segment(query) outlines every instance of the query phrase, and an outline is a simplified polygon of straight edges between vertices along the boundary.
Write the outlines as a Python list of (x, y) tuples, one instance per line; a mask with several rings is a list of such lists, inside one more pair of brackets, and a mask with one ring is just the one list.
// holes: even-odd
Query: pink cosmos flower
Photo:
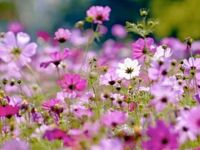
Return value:
[(58, 99), (52, 99), (48, 100), (42, 103), (42, 107), (47, 110), (52, 110), (54, 107), (60, 105), (58, 106), (62, 106), (62, 101)]
[(118, 76), (115, 72), (115, 70), (111, 70), (109, 71), (105, 74), (104, 75), (100, 75), (100, 84), (105, 85), (115, 85), (120, 78)]
[(31, 62), (31, 58), (36, 52), (37, 44), (35, 43), (29, 43), (30, 39), (29, 35), (25, 33), (20, 32), (15, 36), (13, 32), (7, 32), (4, 37), (2, 41), (0, 43), (0, 59), (7, 63), (14, 62), (19, 65), (22, 66), (23, 66)]
[(180, 143), (183, 143), (187, 141), (188, 140), (195, 140), (196, 138), (196, 136), (194, 132), (192, 132), (192, 130), (190, 128), (189, 124), (186, 120), (188, 116), (188, 112), (190, 111), (186, 111), (182, 110), (180, 113), (180, 115), (177, 119), (177, 123), (175, 129), (179, 134), (179, 139)]
[(173, 131), (171, 127), (171, 126), (166, 125), (163, 121), (158, 120), (156, 123), (156, 127), (149, 127), (149, 128), (146, 133), (150, 139), (147, 141), (143, 142), (143, 148), (146, 150), (161, 150), (178, 149), (178, 142), (177, 140), (178, 134)]
[(162, 79), (166, 77), (168, 73), (170, 65), (170, 62), (166, 60), (167, 61), (152, 61), (151, 65), (152, 66), (148, 68), (148, 75), (151, 80), (155, 80)]
[(164, 38), (161, 42), (162, 45), (166, 45), (171, 48), (173, 52), (173, 56), (172, 57), (176, 59), (182, 59), (188, 56), (189, 56), (189, 52), (187, 50), (187, 45), (183, 43), (179, 40), (175, 38)]
[(102, 21), (107, 21), (109, 20), (110, 12), (111, 11), (110, 7), (106, 6), (105, 7), (101, 6), (94, 6), (90, 7), (87, 11), (87, 16), (92, 19), (93, 22), (98, 24), (102, 24), (104, 22)]
[(188, 126), (193, 133), (197, 135), (200, 135), (200, 117), (199, 115), (200, 109), (199, 105), (198, 107), (195, 107), (193, 108), (189, 111), (187, 116), (185, 120), (188, 125)]
[(145, 58), (145, 55), (150, 52), (154, 52), (155, 51), (154, 40), (152, 38), (148, 38), (144, 39), (140, 38), (138, 40), (133, 43), (132, 44), (133, 59), (134, 58), (136, 59)]
[(74, 115), (75, 116), (79, 118), (82, 118), (84, 116), (91, 117), (93, 114), (92, 110), (82, 105), (73, 105), (72, 108), (72, 110), (71, 110)]
[(83, 80), (79, 74), (65, 74), (62, 79), (58, 81), (59, 84), (63, 90), (70, 93), (75, 92), (79, 92), (85, 90), (87, 85), (87, 82), (84, 78)]
[(55, 128), (51, 130), (46, 130), (43, 136), (43, 138), (49, 140), (50, 141), (64, 139), (65, 135), (66, 137), (66, 132), (60, 129), (56, 128)]
[(117, 125), (121, 125), (125, 123), (127, 119), (127, 117), (126, 113), (119, 111), (110, 111), (108, 112), (102, 116), (101, 121), (103, 124), (109, 127), (116, 127)]
[(68, 40), (69, 40), (71, 36), (71, 32), (67, 29), (59, 28), (55, 33), (55, 38), (53, 38), (61, 43), (63, 43)]
[(163, 110), (170, 102), (172, 104), (177, 102), (177, 97), (175, 96), (177, 96), (175, 92), (172, 88), (173, 87), (161, 85), (159, 84), (157, 84), (155, 85), (151, 88), (151, 93), (154, 97), (154, 98), (151, 102), (152, 105), (155, 106), (156, 110), (159, 111)]
[(51, 53), (50, 52), (50, 56), (51, 60), (50, 61), (42, 62), (40, 65), (40, 67), (47, 68), (51, 63), (55, 65), (56, 66), (58, 66), (61, 62), (61, 61), (65, 60), (69, 55), (70, 57), (70, 54), (69, 49), (65, 48), (63, 52), (62, 51), (58, 51)]
[(183, 60), (183, 67), (187, 70), (185, 71), (190, 71), (191, 69), (195, 70), (200, 71), (200, 58), (196, 58), (196, 59), (192, 57), (191, 56), (188, 60), (186, 59)]
[(17, 106), (7, 105), (5, 106), (0, 106), (0, 117), (8, 117), (8, 118), (12, 117), (12, 116), (17, 114), (19, 111), (19, 107)]

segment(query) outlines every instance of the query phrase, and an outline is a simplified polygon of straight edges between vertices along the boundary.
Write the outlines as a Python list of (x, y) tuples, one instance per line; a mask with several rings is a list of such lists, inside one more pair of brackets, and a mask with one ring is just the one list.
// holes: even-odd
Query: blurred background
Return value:
[(147, 8), (150, 10), (152, 18), (156, 18), (159, 20), (159, 24), (155, 31), (155, 35), (158, 39), (163, 37), (170, 36), (179, 37), (177, 38), (183, 39), (188, 36), (190, 36), (195, 39), (200, 39), (200, 32), (199, 28), (200, 24), (200, 10), (199, 8), (200, 4), (200, 0), (0, 0), (0, 31), (6, 31), (8, 27), (8, 24), (14, 21), (18, 21), (22, 23), (28, 33), (34, 36), (38, 31), (45, 31), (53, 34), (55, 30), (59, 27), (72, 27), (78, 21), (85, 18), (86, 14), (86, 10), (92, 5), (109, 5), (112, 9), (111, 18), (109, 22), (105, 22), (109, 29), (114, 24), (118, 23), (124, 25), (126, 21), (137, 21), (139, 18), (139, 12), (138, 14), (140, 8)]

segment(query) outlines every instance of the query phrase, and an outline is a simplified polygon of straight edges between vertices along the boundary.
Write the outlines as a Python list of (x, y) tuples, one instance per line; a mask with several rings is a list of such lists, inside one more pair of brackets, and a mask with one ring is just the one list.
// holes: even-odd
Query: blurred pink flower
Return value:
[(71, 36), (71, 32), (67, 29), (59, 28), (55, 33), (55, 38), (53, 38), (61, 43), (63, 43), (68, 40), (69, 40)]
[(127, 117), (126, 113), (125, 113), (121, 111), (110, 111), (106, 113), (102, 116), (101, 121), (105, 126), (112, 127), (116, 127), (117, 125), (121, 125), (125, 123), (127, 119)]
[(126, 37), (127, 33), (127, 32), (124, 26), (120, 25), (121, 24), (117, 24), (113, 26), (112, 29), (112, 34), (117, 37), (119, 38), (123, 38)]
[(79, 74), (65, 74), (62, 79), (58, 81), (59, 84), (64, 91), (72, 93), (70, 92), (79, 92), (85, 90), (85, 89), (87, 86), (87, 82), (84, 78), (83, 80)]
[(98, 24), (102, 24), (104, 22), (102, 21), (107, 21), (109, 20), (110, 12), (111, 11), (110, 7), (106, 6), (105, 7), (101, 6), (94, 6), (90, 7), (87, 11), (87, 16), (92, 19), (93, 22)]
[(2, 41), (0, 43), (0, 59), (7, 63), (11, 62), (15, 62), (17, 65), (22, 66), (23, 66), (31, 62), (31, 58), (36, 52), (37, 44), (35, 43), (29, 43), (30, 39), (30, 37), (28, 34), (20, 32), (15, 36), (13, 32), (7, 32), (4, 37)]
[(57, 66), (61, 63), (60, 62), (67, 58), (70, 54), (69, 49), (65, 48), (67, 49), (64, 49), (64, 51), (58, 51), (51, 53), (50, 54), (51, 60), (50, 61), (42, 62), (40, 65), (40, 67), (47, 68), (51, 63), (55, 65), (56, 66)]
[(16, 22), (12, 22), (8, 24), (8, 31), (14, 32), (15, 33), (22, 32), (24, 29), (23, 25), (19, 22), (15, 21)]

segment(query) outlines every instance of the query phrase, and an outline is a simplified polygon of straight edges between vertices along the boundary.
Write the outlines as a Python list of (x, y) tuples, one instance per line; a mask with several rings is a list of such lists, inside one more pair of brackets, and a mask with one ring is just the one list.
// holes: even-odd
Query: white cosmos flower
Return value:
[(162, 46), (157, 47), (156, 51), (152, 59), (155, 60), (161, 60), (162, 59), (171, 57), (172, 53), (171, 49), (169, 47), (165, 48), (163, 47), (165, 46), (160, 45)]
[(138, 76), (140, 72), (140, 68), (141, 66), (139, 64), (138, 60), (133, 60), (129, 58), (126, 58), (124, 61), (124, 63), (119, 63), (118, 65), (118, 69), (116, 70), (116, 74), (117, 73), (119, 77), (124, 78), (128, 80), (134, 78), (132, 77)]

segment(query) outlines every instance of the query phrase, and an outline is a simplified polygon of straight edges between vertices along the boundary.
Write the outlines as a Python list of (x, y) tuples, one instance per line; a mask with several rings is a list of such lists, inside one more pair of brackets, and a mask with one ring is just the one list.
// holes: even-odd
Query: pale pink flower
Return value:
[(87, 16), (92, 19), (93, 22), (98, 24), (102, 24), (104, 22), (102, 21), (107, 21), (109, 20), (110, 12), (111, 11), (110, 7), (106, 6), (105, 7), (101, 6), (94, 6), (90, 7), (87, 11)]
[(71, 36), (71, 32), (67, 29), (59, 28), (55, 33), (55, 38), (53, 38), (61, 43), (63, 43), (68, 40), (69, 40)]

